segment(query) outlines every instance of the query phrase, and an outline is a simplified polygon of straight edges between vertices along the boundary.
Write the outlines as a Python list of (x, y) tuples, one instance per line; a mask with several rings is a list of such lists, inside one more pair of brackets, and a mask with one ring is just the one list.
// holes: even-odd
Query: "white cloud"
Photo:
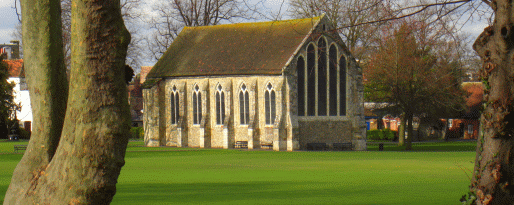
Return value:
[(14, 1), (12, 0), (0, 0), (0, 8), (3, 7), (14, 7)]
[(0, 44), (3, 44), (8, 43), (12, 40), (14, 40), (12, 36), (13, 31), (14, 33), (14, 28), (11, 29), (9, 28), (5, 29), (0, 29)]
[(284, 2), (286, 0), (269, 0), (265, 1), (265, 4), (272, 6), (279, 6), (283, 4), (284, 3), (285, 6), (286, 4), (286, 2)]

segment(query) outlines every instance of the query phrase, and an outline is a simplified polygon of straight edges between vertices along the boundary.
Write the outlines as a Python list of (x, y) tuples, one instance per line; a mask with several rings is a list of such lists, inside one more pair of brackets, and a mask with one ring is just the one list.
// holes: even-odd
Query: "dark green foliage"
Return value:
[(31, 134), (32, 133), (28, 131), (23, 128), (19, 128), (18, 130), (18, 134), (20, 139), (30, 139)]
[(476, 201), (477, 199), (474, 193), (472, 192), (468, 192), (468, 193), (462, 196), (460, 200), (461, 203), (462, 201), (462, 205), (472, 205), (476, 204)]
[(380, 130), (369, 130), (367, 133), (367, 139), (370, 140), (387, 140), (392, 141), (395, 137), (397, 135), (397, 131), (393, 131), (389, 129), (384, 129)]
[(13, 122), (10, 118), (14, 113), (17, 108), (16, 104), (14, 103), (13, 90), (14, 84), (8, 83), (7, 80), (9, 76), (8, 70), (8, 66), (6, 62), (4, 62), (4, 57), (0, 55), (0, 138), (6, 138), (8, 134), (9, 128), (13, 126), (17, 122)]
[(144, 139), (144, 128), (142, 127), (131, 127), (130, 134), (131, 132), (131, 138), (134, 139)]

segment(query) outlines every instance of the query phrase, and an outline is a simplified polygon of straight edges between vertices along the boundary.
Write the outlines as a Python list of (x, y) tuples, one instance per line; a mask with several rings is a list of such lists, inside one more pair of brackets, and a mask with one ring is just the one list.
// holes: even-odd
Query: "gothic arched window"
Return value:
[(219, 125), (223, 124), (225, 117), (225, 102), (224, 91), (222, 90), (222, 86), (219, 84), (218, 84), (216, 92), (216, 121), (218, 125)]
[(337, 116), (337, 63), (337, 47), (334, 45), (332, 45), (329, 50), (329, 76), (328, 74), (329, 80), (329, 115), (332, 116)]
[(249, 123), (249, 94), (247, 88), (245, 84), (242, 84), (241, 89), (239, 96), (240, 108), (240, 124), (243, 125), (248, 125)]
[(327, 114), (327, 65), (326, 67), (327, 61), (326, 43), (325, 38), (321, 37), (318, 42), (318, 97), (318, 116), (326, 116)]
[(344, 55), (340, 57), (339, 63), (339, 67), (340, 71), (339, 70), (340, 88), (340, 115), (342, 116), (346, 115), (346, 77), (347, 73), (346, 66), (346, 60)]
[(170, 101), (171, 109), (171, 124), (176, 124), (178, 123), (179, 115), (179, 93), (176, 87), (177, 86), (173, 86), (171, 94), (171, 103)]
[(298, 87), (297, 85), (298, 95), (298, 115), (300, 116), (304, 116), (305, 114), (305, 62), (304, 57), (300, 56), (297, 61), (297, 79)]
[(268, 83), (265, 93), (265, 111), (266, 119), (265, 117), (266, 123), (267, 125), (271, 125), (274, 124), (276, 115), (276, 101), (275, 92), (271, 83)]
[(307, 54), (307, 106), (307, 115), (310, 116), (314, 116), (316, 115), (315, 111), (316, 93), (316, 84), (315, 86), (316, 80), (316, 51), (313, 44), (308, 45)]
[(200, 124), (202, 117), (202, 106), (201, 93), (198, 85), (195, 85), (192, 98), (193, 114), (193, 124)]

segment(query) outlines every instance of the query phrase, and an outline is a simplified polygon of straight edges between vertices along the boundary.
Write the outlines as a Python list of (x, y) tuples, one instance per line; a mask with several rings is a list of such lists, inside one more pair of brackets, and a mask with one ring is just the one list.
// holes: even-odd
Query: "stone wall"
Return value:
[(307, 143), (327, 143), (327, 145), (332, 146), (333, 143), (352, 142), (352, 124), (349, 120), (344, 121), (320, 120), (315, 120), (313, 121), (299, 121), (299, 133), (300, 137), (299, 141), (300, 147), (305, 148), (307, 145)]

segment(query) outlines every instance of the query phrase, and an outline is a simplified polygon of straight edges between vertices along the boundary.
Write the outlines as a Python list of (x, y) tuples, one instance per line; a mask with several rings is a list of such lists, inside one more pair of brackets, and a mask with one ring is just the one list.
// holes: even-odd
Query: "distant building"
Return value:
[(14, 102), (20, 106), (20, 110), (16, 112), (16, 117), (19, 121), (20, 127), (24, 128), (28, 131), (32, 130), (31, 129), (31, 123), (33, 119), (28, 88), (25, 79), (24, 68), (22, 59), (17, 59), (13, 60), (5, 60), (8, 66), (9, 75), (8, 82), (16, 84), (13, 89)]
[(0, 55), (4, 55), (4, 61), (8, 64), (8, 69), (9, 77), (7, 81), (15, 84), (13, 89), (14, 101), (16, 104), (20, 106), (20, 110), (17, 111), (15, 116), (18, 120), (21, 128), (25, 128), (28, 132), (32, 130), (31, 124), (33, 119), (29, 93), (25, 78), (23, 59), (20, 59), (19, 41), (11, 41), (11, 44), (0, 44)]
[(447, 127), (446, 138), (454, 138), (473, 139), (477, 139), (479, 131), (480, 124), (481, 108), (483, 101), (484, 88), (482, 82), (466, 82), (462, 84), (462, 88), (469, 94), (466, 98), (466, 109), (458, 118), (454, 119), (444, 120), (445, 123), (447, 123)]
[(261, 148), (271, 148), (275, 150), (291, 150), (306, 149), (309, 145), (320, 144), (336, 147), (337, 143), (351, 142), (355, 150), (366, 150), (366, 128), (364, 118), (362, 72), (357, 63), (326, 16), (282, 21), (234, 24), (196, 27), (185, 27), (165, 53), (146, 76), (140, 75), (145, 82), (143, 86), (145, 143), (148, 146), (167, 146), (211, 148), (232, 148), (242, 144), (247, 145), (248, 149)]
[(10, 60), (20, 59), (19, 41), (16, 41), (14, 40), (9, 42), (11, 42), (11, 44), (0, 44), (0, 55), (4, 55), (7, 57), (3, 59)]
[(143, 106), (143, 101), (141, 83), (140, 79), (141, 73), (134, 77), (134, 79), (128, 86), (128, 96), (130, 107), (132, 122), (132, 127), (142, 127), (143, 125), (143, 112), (142, 114)]

